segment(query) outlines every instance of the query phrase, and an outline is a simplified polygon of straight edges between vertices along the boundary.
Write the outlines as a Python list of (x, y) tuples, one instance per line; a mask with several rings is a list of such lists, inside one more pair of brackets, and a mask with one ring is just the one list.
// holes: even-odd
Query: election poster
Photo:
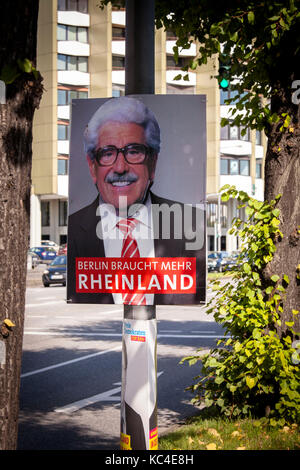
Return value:
[(206, 219), (205, 210), (206, 188), (206, 97), (202, 95), (134, 95), (115, 98), (72, 100), (69, 176), (68, 252), (67, 279), (67, 301), (75, 303), (125, 304), (132, 305), (191, 305), (205, 302), (206, 282)]

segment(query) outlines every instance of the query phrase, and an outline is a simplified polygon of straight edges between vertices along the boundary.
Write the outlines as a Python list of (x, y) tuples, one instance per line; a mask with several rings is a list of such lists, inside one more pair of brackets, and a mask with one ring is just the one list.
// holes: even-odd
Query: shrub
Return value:
[[(276, 250), (275, 243), (282, 234), (279, 229), (279, 211), (276, 206), (280, 196), (269, 203), (255, 200), (242, 191), (238, 191), (233, 187), (226, 186), (221, 199), (225, 201), (232, 197), (237, 198), (241, 207), (245, 207), (247, 221), (243, 223), (239, 218), (234, 218), (231, 233), (239, 236), (242, 241), (242, 248), (240, 256), (239, 269), (234, 272), (231, 280), (222, 285), (218, 279), (212, 285), (217, 294), (209, 303), (207, 313), (214, 315), (215, 320), (224, 327), (225, 339), (218, 340), (217, 347), (204, 357), (199, 354), (182, 359), (191, 365), (201, 361), (201, 372), (195, 379), (196, 383), (187, 388), (195, 393), (193, 403), (205, 402), (206, 406), (215, 405), (221, 414), (231, 417), (262, 416), (267, 415), (271, 425), (283, 425), (287, 422), (300, 422), (300, 377), (296, 344), (297, 332), (293, 331), (294, 322), (285, 322), (284, 334), (278, 331), (279, 326), (281, 330), (284, 314), (281, 302), (289, 281), (287, 275), (273, 275), (267, 284), (262, 274), (264, 268), (271, 260)], [(299, 311), (293, 310), (293, 315), (297, 315)]]

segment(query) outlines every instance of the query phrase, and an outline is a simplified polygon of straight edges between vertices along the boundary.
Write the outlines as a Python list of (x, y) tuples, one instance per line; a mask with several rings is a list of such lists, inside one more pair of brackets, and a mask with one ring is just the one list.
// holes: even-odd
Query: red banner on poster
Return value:
[(145, 294), (196, 293), (196, 258), (137, 258), (133, 259), (127, 258), (76, 258), (76, 293), (143, 293)]

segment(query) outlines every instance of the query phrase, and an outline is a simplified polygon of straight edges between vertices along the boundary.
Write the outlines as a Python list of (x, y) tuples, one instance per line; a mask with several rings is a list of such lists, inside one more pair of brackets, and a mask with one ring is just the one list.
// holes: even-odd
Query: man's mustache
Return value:
[(128, 172), (127, 173), (121, 174), (122, 175), (115, 173), (110, 173), (106, 176), (105, 181), (107, 183), (113, 184), (111, 183), (126, 182), (132, 183), (136, 181), (137, 181), (138, 178), (136, 174)]

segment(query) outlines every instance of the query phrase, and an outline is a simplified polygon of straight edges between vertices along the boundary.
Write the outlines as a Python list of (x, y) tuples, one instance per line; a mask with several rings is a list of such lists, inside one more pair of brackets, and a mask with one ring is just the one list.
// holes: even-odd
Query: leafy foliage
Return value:
[[(269, 99), (276, 98), (279, 87), (283, 86), (291, 90), (293, 81), (298, 78), (295, 74), (297, 60), (299, 63), (300, 47), (300, 37), (298, 33), (300, 25), (300, 14), (294, 1), (259, 2), (253, 1), (229, 1), (216, 5), (209, 1), (184, 0), (179, 2), (174, 0), (158, 0), (156, 4), (156, 12), (157, 26), (173, 31), (178, 38), (174, 51), (175, 60), (181, 49), (188, 49), (195, 39), (200, 45), (198, 54), (185, 69), (187, 71), (207, 63), (208, 59), (214, 56), (219, 56), (221, 60), (229, 61), (231, 80), (230, 90), (237, 92), (235, 97), (228, 100), (227, 104), (233, 104), (231, 120), (233, 125), (241, 125), (253, 128), (269, 130), (270, 125), (277, 122), (283, 124), (286, 120), (282, 113), (273, 112), (268, 103)], [(220, 79), (217, 68), (213, 76)], [(222, 125), (228, 124), (229, 120), (223, 118)], [(292, 91), (289, 92), (289, 102), (291, 101)]]
[[(198, 403), (204, 401), (207, 406), (216, 405), (222, 414), (231, 417), (270, 414), (271, 424), (300, 421), (300, 378), (299, 361), (295, 359), (297, 352), (294, 340), (298, 333), (293, 328), (294, 322), (286, 322), (284, 335), (278, 334), (277, 329), (280, 325), (283, 311), (281, 303), (289, 280), (288, 276), (273, 275), (266, 285), (261, 273), (274, 254), (276, 239), (282, 236), (277, 205), (280, 196), (269, 202), (260, 202), (250, 197), (245, 193), (227, 185), (222, 188), (226, 190), (221, 197), (225, 201), (234, 196), (240, 203), (240, 208), (244, 207), (248, 218), (244, 223), (238, 218), (234, 219), (231, 233), (240, 236), (243, 243), (240, 259), (240, 266), (230, 281), (221, 286), (219, 279), (213, 283), (213, 288), (216, 292), (216, 297), (210, 301), (207, 313), (214, 315), (215, 320), (223, 326), (227, 337), (218, 341), (218, 346), (205, 356), (197, 355), (185, 358), (191, 365), (201, 360), (202, 364), (201, 374), (195, 378), (198, 382), (188, 388), (196, 394), (194, 402)], [(299, 311), (293, 310), (293, 315), (297, 315)]]
[(22, 60), (18, 59), (16, 64), (6, 63), (0, 72), (0, 78), (6, 85), (13, 83), (22, 73), (33, 74), (34, 78), (37, 80), (39, 73), (33, 65), (29, 59), (26, 58)]

